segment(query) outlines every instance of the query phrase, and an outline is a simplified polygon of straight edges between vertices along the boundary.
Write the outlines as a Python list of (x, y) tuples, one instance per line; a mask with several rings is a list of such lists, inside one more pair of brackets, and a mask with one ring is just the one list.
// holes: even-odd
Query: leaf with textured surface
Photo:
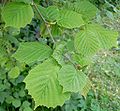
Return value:
[(65, 42), (61, 42), (57, 44), (56, 43), (56, 47), (52, 55), (52, 56), (58, 63), (58, 64), (62, 65), (65, 64), (64, 59), (64, 55), (63, 57), (64, 53), (63, 55), (64, 51), (64, 50), (66, 43)]
[(57, 80), (57, 72), (59, 71), (59, 67), (55, 60), (54, 59), (49, 59), (47, 60), (41, 64), (38, 65), (30, 71), (28, 76), (25, 78), (24, 82), (26, 83), (26, 87), (28, 90), (30, 95), (34, 98), (35, 102), (35, 107), (40, 106), (38, 105), (43, 105), (49, 107), (56, 107), (58, 105), (63, 105), (63, 103), (64, 103), (66, 99), (68, 99), (70, 95), (68, 94), (70, 93), (63, 93), (62, 91), (62, 87), (60, 86), (58, 81)]
[(78, 12), (66, 10), (64, 9), (65, 10), (60, 10), (60, 12), (58, 13), (60, 13), (59, 17), (57, 21), (58, 25), (59, 25), (66, 28), (72, 29), (73, 28), (77, 28), (85, 24), (84, 23), (84, 22), (82, 18), (81, 14), (77, 13)]
[(92, 84), (90, 80), (89, 79), (88, 77), (87, 80), (87, 81), (83, 89), (83, 90), (80, 91), (81, 95), (84, 95), (82, 96), (86, 97), (91, 88)]
[(49, 57), (52, 53), (52, 49), (48, 46), (44, 44), (37, 42), (27, 42), (25, 43), (21, 43), (18, 49), (15, 53), (14, 55), (13, 53), (13, 57), (15, 57), (18, 61), (27, 63), (28, 64), (38, 61), (42, 61)]
[(11, 26), (17, 28), (24, 27), (31, 22), (33, 17), (34, 17), (34, 14), (31, 6), (27, 4), (15, 2), (10, 2), (12, 3), (8, 3), (2, 10), (2, 15), (3, 19), (5, 22), (6, 27), (9, 26)]
[(78, 71), (73, 67), (75, 66), (69, 65), (64, 65), (60, 70), (58, 74), (58, 79), (61, 86), (62, 84), (63, 88), (63, 92), (77, 92), (81, 91), (84, 87), (86, 83), (87, 78), (88, 77), (81, 72), (82, 71)]
[(101, 26), (97, 24), (88, 24), (85, 29), (80, 31), (76, 36), (74, 41), (74, 45), (77, 52), (80, 53), (85, 56), (89, 56), (93, 55), (98, 51), (101, 49), (109, 49), (114, 46), (117, 46), (116, 39), (117, 41), (118, 34), (117, 32), (108, 30)]
[(80, 67), (83, 67), (88, 65), (92, 62), (92, 58), (88, 56), (85, 56), (85, 57), (79, 54), (73, 54), (72, 57), (74, 61), (76, 61), (77, 64), (80, 64)]
[(82, 14), (83, 19), (86, 21), (90, 20), (94, 17), (96, 16), (97, 10), (98, 10), (96, 6), (95, 6), (91, 3), (89, 1), (83, 0), (85, 1), (78, 1), (73, 3), (69, 3), (65, 4), (64, 8), (70, 10), (74, 11), (80, 14)]
[(88, 1), (85, 0), (83, 1), (76, 2), (74, 7), (75, 11), (83, 15), (83, 18), (87, 20), (91, 20), (92, 18), (96, 16), (97, 10), (98, 10), (96, 6), (95, 6), (91, 3)]
[(39, 10), (46, 20), (53, 22), (57, 20), (59, 16), (59, 9), (55, 6), (50, 6), (46, 8), (42, 7), (43, 6), (38, 6)]

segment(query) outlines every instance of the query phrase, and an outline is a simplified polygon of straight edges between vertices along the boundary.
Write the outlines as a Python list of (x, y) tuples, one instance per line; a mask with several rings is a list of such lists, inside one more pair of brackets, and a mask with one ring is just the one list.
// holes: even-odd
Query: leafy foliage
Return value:
[[(99, 24), (98, 15), (95, 20), (98, 10), (96, 6), (86, 0), (81, 1), (77, 0), (73, 1), (63, 0), (62, 1), (56, 0), (44, 1), (36, 0), (35, 2), (30, 0), (13, 0), (9, 1), (2, 1), (0, 7), (0, 12), (1, 16), (0, 21), (0, 62), (0, 104), (1, 102), (0, 111), (5, 109), (9, 110), (32, 111), (32, 109), (43, 108), (42, 110), (55, 110), (50, 107), (66, 110), (92, 110), (94, 111), (105, 110), (99, 102), (95, 99), (90, 99), (96, 97), (96, 94), (89, 98), (87, 95), (92, 85), (90, 79), (92, 80), (89, 74), (91, 74), (88, 69), (92, 63), (94, 58), (97, 53), (104, 49), (108, 50), (114, 47), (117, 49), (117, 42), (118, 32), (113, 30), (108, 29)], [(75, 104), (73, 100), (67, 100), (71, 97), (75, 98)], [(119, 74), (119, 68), (113, 72)], [(74, 95), (74, 91), (76, 93), (78, 92), (77, 99)], [(83, 98), (87, 98), (88, 102), (86, 104)], [(108, 17), (112, 16), (112, 13), (107, 13)], [(109, 68), (109, 66), (104, 63), (104, 67)], [(115, 10), (114, 6), (111, 7)]]

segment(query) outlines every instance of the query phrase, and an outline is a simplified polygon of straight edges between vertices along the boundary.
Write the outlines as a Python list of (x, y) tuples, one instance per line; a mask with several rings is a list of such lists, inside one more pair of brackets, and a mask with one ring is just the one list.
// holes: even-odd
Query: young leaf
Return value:
[(40, 105), (46, 106), (49, 107), (56, 107), (58, 105), (62, 105), (65, 101), (65, 100), (69, 98), (69, 93), (64, 93), (62, 92), (62, 88), (59, 84), (57, 80), (57, 72), (59, 71), (59, 67), (55, 60), (53, 59), (49, 59), (47, 60), (41, 64), (38, 65), (30, 71), (28, 76), (25, 78), (24, 82), (26, 83), (26, 87), (28, 90), (30, 95), (34, 98), (35, 102), (35, 108)]
[(19, 76), (20, 72), (19, 68), (17, 66), (13, 68), (12, 68), (8, 74), (10, 78), (17, 78)]
[(46, 8), (45, 8), (41, 6), (37, 7), (39, 8), (39, 10), (46, 20), (53, 22), (57, 20), (59, 16), (59, 9), (55, 6), (50, 6)]
[(77, 92), (81, 91), (84, 87), (87, 81), (85, 80), (87, 80), (87, 76), (82, 73), (81, 71), (77, 71), (72, 65), (63, 65), (58, 74), (58, 79), (61, 86), (62, 84), (63, 88), (63, 92)]
[(112, 47), (117, 45), (116, 41), (118, 36), (118, 33), (117, 32), (108, 30), (97, 24), (88, 24), (85, 29), (80, 31), (76, 36), (74, 41), (74, 45), (77, 52), (80, 53), (85, 56), (90, 56), (95, 54), (98, 50), (103, 49), (108, 49)]
[(32, 19), (34, 15), (33, 10), (31, 6), (27, 4), (15, 2), (11, 2), (9, 3), (4, 7), (2, 11), (2, 15), (3, 19), (5, 22), (6, 27), (9, 26), (11, 26), (17, 28), (24, 27), (31, 22)]
[(28, 64), (38, 61), (42, 61), (49, 57), (52, 53), (52, 49), (48, 46), (44, 44), (37, 42), (27, 42), (25, 43), (21, 43), (18, 49), (15, 53), (14, 55), (13, 53), (13, 57), (15, 57), (18, 61), (27, 63)]
[(77, 28), (85, 24), (84, 23), (84, 22), (82, 18), (81, 14), (77, 13), (78, 12), (66, 10), (64, 9), (65, 10), (60, 10), (59, 17), (57, 21), (58, 25), (59, 25), (66, 28), (72, 29), (73, 28)]

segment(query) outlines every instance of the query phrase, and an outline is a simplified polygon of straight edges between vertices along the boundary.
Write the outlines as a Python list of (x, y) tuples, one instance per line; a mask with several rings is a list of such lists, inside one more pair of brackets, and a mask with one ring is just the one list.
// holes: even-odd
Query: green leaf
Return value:
[(30, 107), (26, 107), (26, 109), (25, 107), (23, 111), (33, 111)]
[(97, 11), (98, 10), (96, 6), (95, 6), (91, 3), (89, 1), (83, 0), (85, 1), (80, 1), (75, 3), (74, 6), (74, 10), (79, 13), (83, 15), (83, 19), (89, 21), (87, 20), (91, 20), (94, 16), (95, 18)]
[(10, 78), (17, 78), (19, 76), (20, 72), (19, 67), (15, 66), (17, 67), (13, 67), (8, 74)]
[(14, 99), (12, 102), (13, 106), (16, 108), (20, 107), (21, 103), (22, 102), (18, 99)]
[(63, 65), (58, 74), (58, 79), (61, 86), (62, 84), (63, 88), (63, 92), (77, 92), (81, 91), (84, 87), (86, 83), (87, 78), (88, 77), (81, 72), (82, 71), (78, 71), (73, 67), (75, 66), (69, 65)]
[(9, 26), (11, 26), (17, 28), (24, 27), (31, 22), (31, 21), (34, 16), (34, 14), (31, 6), (27, 4), (15, 2), (10, 2), (12, 3), (9, 3), (4, 7), (2, 11), (2, 15), (3, 19), (5, 22), (6, 27)]
[(29, 72), (29, 75), (25, 78), (24, 82), (26, 83), (26, 87), (28, 90), (30, 95), (34, 98), (35, 102), (35, 108), (40, 105), (46, 106), (49, 107), (56, 107), (58, 105), (63, 105), (63, 103), (64, 103), (66, 99), (68, 99), (70, 95), (68, 94), (70, 93), (64, 93), (62, 92), (62, 88), (59, 84), (58, 80), (57, 79), (57, 72), (59, 71), (59, 67), (57, 63), (53, 59), (49, 59), (43, 62), (43, 63), (38, 65)]
[(108, 30), (97, 24), (88, 24), (85, 29), (80, 31), (76, 36), (74, 41), (74, 45), (77, 52), (85, 56), (89, 56), (93, 55), (98, 51), (101, 49), (109, 49), (114, 46), (117, 46), (116, 39), (117, 41), (118, 33), (114, 31)]
[(11, 104), (14, 99), (13, 96), (8, 96), (5, 101), (7, 102), (5, 103)]
[(28, 42), (24, 43), (21, 43), (18, 49), (14, 55), (12, 56), (15, 57), (18, 61), (27, 63), (28, 64), (38, 61), (42, 61), (48, 58), (52, 53), (52, 49), (48, 46), (44, 44), (37, 42)]
[(92, 84), (90, 80), (88, 79), (90, 78), (88, 78), (86, 83), (83, 89), (83, 90), (80, 91), (81, 95), (84, 95), (82, 96), (86, 97), (91, 88)]
[(80, 64), (81, 67), (83, 67), (90, 64), (92, 62), (92, 58), (88, 56), (83, 56), (79, 54), (73, 54), (72, 57), (74, 61), (78, 64)]
[(50, 6), (46, 8), (45, 8), (41, 6), (37, 7), (39, 8), (39, 10), (46, 20), (53, 22), (54, 22), (58, 19), (59, 15), (59, 9), (55, 6)]
[(60, 14), (59, 17), (57, 21), (58, 25), (59, 25), (66, 28), (72, 29), (73, 28), (77, 28), (85, 24), (84, 23), (84, 22), (82, 18), (81, 14), (77, 13), (78, 12), (66, 10), (64, 9), (65, 10), (60, 10)]
[(56, 48), (55, 48), (53, 53), (52, 56), (58, 63), (58, 64), (62, 65), (65, 64), (64, 59), (64, 55), (63, 57), (64, 53), (63, 55), (64, 51), (64, 50), (66, 43), (65, 42), (61, 42), (57, 44), (56, 43)]

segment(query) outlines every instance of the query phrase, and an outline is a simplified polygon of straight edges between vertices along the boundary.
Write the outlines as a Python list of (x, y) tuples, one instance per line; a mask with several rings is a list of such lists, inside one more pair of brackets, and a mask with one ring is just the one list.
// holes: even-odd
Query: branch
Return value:
[(43, 16), (39, 10), (36, 4), (33, 2), (33, 5), (35, 9), (38, 13), (40, 17), (41, 17), (45, 24), (48, 32), (54, 44), (56, 44), (54, 39), (49, 28), (48, 23)]

